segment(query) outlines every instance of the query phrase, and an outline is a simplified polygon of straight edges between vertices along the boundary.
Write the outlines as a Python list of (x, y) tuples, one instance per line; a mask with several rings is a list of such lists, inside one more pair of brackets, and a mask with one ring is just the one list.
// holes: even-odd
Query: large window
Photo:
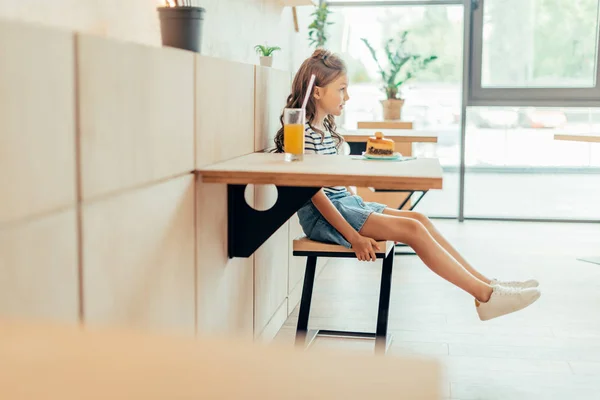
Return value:
[[(438, 143), (418, 144), (412, 149), (417, 156), (438, 157), (444, 170), (444, 190), (430, 192), (418, 208), (432, 216), (452, 216), (482, 218), (570, 220), (600, 220), (600, 144), (557, 141), (554, 134), (596, 134), (600, 133), (599, 0), (479, 0), (465, 1), (439, 0), (335, 0), (329, 1), (333, 14), (331, 49), (342, 54), (349, 67), (351, 100), (340, 123), (345, 129), (356, 129), (358, 121), (382, 120), (381, 101), (385, 98), (375, 63), (361, 38), (367, 38), (380, 52), (386, 39), (404, 30), (408, 30), (411, 43), (420, 53), (437, 55), (439, 59), (402, 88), (401, 94), (405, 101), (401, 119), (414, 122), (414, 129), (434, 131), (438, 136)], [(462, 109), (466, 112), (463, 127)], [(469, 46), (463, 53), (463, 43)]]
[(460, 105), (462, 78), (462, 61), (463, 9), (459, 6), (398, 6), (394, 7), (346, 7), (333, 9), (334, 34), (329, 47), (342, 54), (348, 66), (351, 85), (349, 90), (353, 100), (349, 102), (343, 125), (349, 129), (354, 129), (358, 120), (376, 120), (382, 118), (382, 108), (378, 101), (385, 98), (377, 66), (368, 49), (361, 39), (366, 38), (377, 51), (381, 62), (385, 67), (386, 61), (383, 45), (388, 39), (397, 37), (402, 31), (409, 31), (408, 44), (415, 51), (424, 55), (436, 55), (438, 59), (401, 88), (401, 95), (405, 100), (402, 119), (413, 122), (418, 128), (457, 128)]
[(598, 133), (600, 129), (600, 102), (600, 81), (598, 77), (598, 0), (477, 0), (472, 11), (470, 77), (465, 132), (465, 168), (463, 213), (464, 217), (581, 220), (600, 219), (600, 174), (600, 146), (588, 143), (575, 143), (554, 140), (554, 134)]
[(348, 90), (351, 100), (347, 103), (343, 117), (339, 122), (344, 129), (357, 129), (357, 121), (374, 121), (383, 120), (381, 102), (385, 97), (377, 66), (362, 38), (367, 39), (378, 52), (382, 65), (386, 64), (385, 54), (383, 50), (384, 43), (390, 38), (396, 37), (403, 31), (409, 31), (407, 44), (421, 55), (437, 55), (437, 60), (401, 88), (401, 95), (405, 102), (402, 111), (402, 120), (413, 122), (414, 129), (432, 131), (438, 135), (438, 143), (415, 144), (413, 151), (416, 156), (439, 157), (442, 165), (453, 168), (444, 178), (444, 191), (431, 191), (418, 206), (432, 215), (456, 216), (458, 208), (458, 177), (456, 169), (460, 160), (460, 117), (462, 89), (462, 75), (463, 7), (459, 5), (410, 6), (332, 7), (332, 38), (328, 44), (330, 48), (343, 56), (348, 67), (350, 85)]
[(550, 1), (546, 0), (487, 0), (484, 5), (482, 76), (482, 87), (519, 87), (523, 88), (540, 87), (568, 87), (583, 88), (595, 86), (597, 11), (597, 0)]
[(600, 219), (600, 145), (591, 143), (580, 143), (555, 140), (555, 134), (587, 134), (600, 131), (600, 109), (564, 108), (492, 107), (470, 107), (467, 112), (465, 163), (466, 167), (464, 217), (524, 218), (529, 219)]
[(598, 0), (479, 0), (473, 14), (471, 105), (500, 104), (513, 105), (562, 106), (566, 101), (576, 105), (600, 106), (600, 83), (598, 79)]

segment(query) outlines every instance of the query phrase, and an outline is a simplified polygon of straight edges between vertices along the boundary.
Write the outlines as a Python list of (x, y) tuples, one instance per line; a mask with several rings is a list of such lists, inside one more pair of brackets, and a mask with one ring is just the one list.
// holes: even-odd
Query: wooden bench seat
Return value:
[[(305, 236), (301, 236), (293, 241), (293, 256), (308, 256), (312, 255), (320, 257), (334, 257), (343, 258), (341, 257), (355, 258), (356, 256), (353, 250), (340, 245), (324, 243), (311, 240)], [(390, 241), (377, 241), (380, 250), (375, 251), (377, 259), (384, 259), (394, 247), (394, 242)]]

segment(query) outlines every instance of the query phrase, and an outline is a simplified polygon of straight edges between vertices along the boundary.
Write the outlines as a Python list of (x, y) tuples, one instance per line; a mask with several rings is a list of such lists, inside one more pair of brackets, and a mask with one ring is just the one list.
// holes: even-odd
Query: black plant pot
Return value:
[(205, 9), (200, 7), (159, 7), (157, 8), (161, 25), (161, 34), (163, 46), (168, 46), (192, 51), (201, 53), (202, 29)]

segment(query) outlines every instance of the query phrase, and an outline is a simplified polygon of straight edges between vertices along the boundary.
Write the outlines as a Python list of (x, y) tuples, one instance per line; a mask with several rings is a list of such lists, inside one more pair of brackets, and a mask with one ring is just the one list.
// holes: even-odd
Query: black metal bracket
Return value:
[(271, 209), (264, 211), (255, 210), (247, 204), (244, 196), (246, 185), (237, 185), (229, 184), (228, 189), (228, 258), (239, 257), (249, 257), (265, 242), (296, 212), (322, 188), (320, 187), (306, 187), (276, 186), (278, 193), (277, 201)]

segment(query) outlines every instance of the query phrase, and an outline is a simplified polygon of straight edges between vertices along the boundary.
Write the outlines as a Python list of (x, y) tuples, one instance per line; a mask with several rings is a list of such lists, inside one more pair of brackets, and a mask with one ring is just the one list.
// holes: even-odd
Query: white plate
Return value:
[(397, 152), (393, 153), (394, 154), (389, 156), (377, 155), (372, 155), (368, 154), (365, 152), (363, 152), (363, 156), (368, 159), (379, 160), (397, 160), (402, 158), (402, 157), (401, 153)]

